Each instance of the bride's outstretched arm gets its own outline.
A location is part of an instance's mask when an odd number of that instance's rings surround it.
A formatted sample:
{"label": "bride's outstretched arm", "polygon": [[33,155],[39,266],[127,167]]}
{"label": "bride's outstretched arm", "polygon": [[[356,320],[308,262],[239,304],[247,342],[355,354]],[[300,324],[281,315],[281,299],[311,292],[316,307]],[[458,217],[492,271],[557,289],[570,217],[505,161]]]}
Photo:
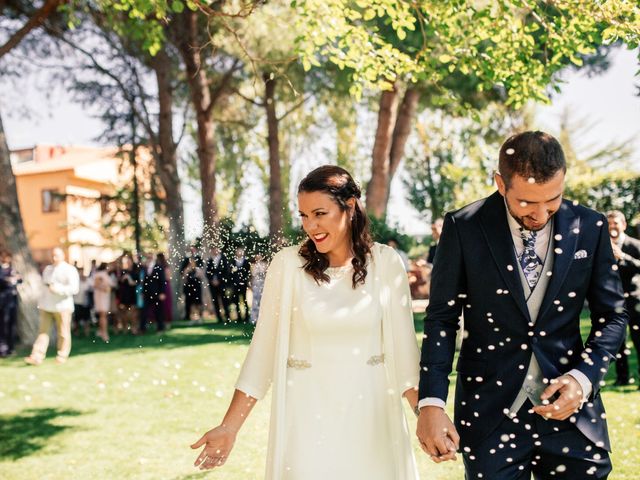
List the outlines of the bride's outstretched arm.
{"label": "bride's outstretched arm", "polygon": [[221,424],[204,434],[191,448],[196,449],[205,446],[194,463],[201,469],[209,469],[224,465],[233,446],[238,432],[257,401],[265,396],[272,381],[280,310],[281,287],[284,276],[285,251],[280,251],[274,258],[267,272],[258,321],[248,353],[236,384],[236,389],[227,411]]}
{"label": "bride's outstretched arm", "polygon": [[224,465],[234,445],[236,437],[244,422],[252,410],[257,400],[241,391],[236,389],[227,411],[220,425],[208,431],[196,442],[190,448],[197,449],[204,445],[194,464],[202,470],[209,469]]}

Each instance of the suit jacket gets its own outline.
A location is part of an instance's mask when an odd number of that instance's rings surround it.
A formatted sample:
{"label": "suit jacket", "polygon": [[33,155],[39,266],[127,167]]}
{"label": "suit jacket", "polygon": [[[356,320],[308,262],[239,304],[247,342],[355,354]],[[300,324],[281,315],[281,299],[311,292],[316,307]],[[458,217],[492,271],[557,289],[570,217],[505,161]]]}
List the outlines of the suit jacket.
{"label": "suit jacket", "polygon": [[239,266],[238,266],[235,258],[230,261],[230,279],[234,288],[242,290],[247,289],[250,275],[250,263],[245,257]]}
{"label": "suit jacket", "polygon": [[435,260],[435,256],[437,249],[437,244],[435,243],[430,245],[428,252],[427,261],[428,263],[433,264],[434,260]]}
{"label": "suit jacket", "polygon": [[216,278],[220,283],[216,288],[225,288],[229,282],[229,262],[227,258],[223,255],[221,255],[221,258],[217,266],[215,265],[213,257],[208,258],[206,264],[205,272],[206,276],[210,283]]}
{"label": "suit jacket", "polygon": [[630,237],[627,234],[620,249],[627,255],[618,261],[620,275],[624,292],[628,294],[627,301],[627,310],[630,316],[639,317],[640,313],[639,304],[640,306],[640,240]]}
{"label": "suit jacket", "polygon": [[164,269],[159,265],[155,264],[150,274],[149,274],[145,266],[144,271],[144,276],[142,282],[144,298],[147,303],[150,301],[156,301],[159,295],[165,292],[166,286],[166,277]]}
{"label": "suit jacket", "polygon": [[179,272],[182,274],[189,264],[192,257],[194,259],[197,267],[202,268],[204,268],[204,262],[202,258],[199,254],[194,255],[190,254],[187,254],[182,260],[180,266]]}
{"label": "suit jacket", "polygon": [[[454,416],[462,446],[476,446],[498,426],[523,384],[532,353],[534,353],[545,378],[555,378],[575,368],[586,375],[593,387],[590,397],[576,416],[577,428],[592,441],[606,448],[610,448],[599,385],[623,340],[627,320],[622,289],[610,243],[606,218],[601,214],[565,200],[553,219],[554,264],[551,277],[535,324],[530,321],[503,198],[497,191],[489,197],[446,215],[432,273],[431,296],[426,316],[421,361],[420,398],[435,397],[446,401],[455,348],[455,339],[460,315],[464,314],[465,333],[458,361]],[[586,298],[589,304],[593,324],[587,341],[583,343],[580,333],[580,315]]]}

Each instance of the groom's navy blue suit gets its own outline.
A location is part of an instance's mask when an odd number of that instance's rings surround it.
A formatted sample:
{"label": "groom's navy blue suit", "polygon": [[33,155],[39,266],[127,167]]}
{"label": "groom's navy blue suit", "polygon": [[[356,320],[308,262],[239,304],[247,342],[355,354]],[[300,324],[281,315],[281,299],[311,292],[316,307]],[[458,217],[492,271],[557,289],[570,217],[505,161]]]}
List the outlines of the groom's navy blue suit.
{"label": "groom's navy blue suit", "polygon": [[[546,379],[553,379],[577,368],[589,379],[593,388],[591,395],[572,421],[565,421],[574,435],[585,437],[595,445],[610,450],[604,410],[600,395],[600,384],[624,337],[626,322],[623,293],[610,243],[606,218],[601,214],[565,200],[553,218],[553,270],[536,322],[531,322],[520,277],[503,197],[497,192],[489,197],[446,215],[432,275],[430,303],[427,310],[421,360],[420,398],[435,397],[446,401],[455,348],[455,340],[460,314],[464,314],[464,335],[458,361],[454,416],[463,452],[473,451],[498,429],[523,384],[533,352]],[[580,315],[586,299],[589,305],[592,322],[589,338],[583,343],[580,332]],[[495,454],[494,460],[508,454],[506,450]]]}

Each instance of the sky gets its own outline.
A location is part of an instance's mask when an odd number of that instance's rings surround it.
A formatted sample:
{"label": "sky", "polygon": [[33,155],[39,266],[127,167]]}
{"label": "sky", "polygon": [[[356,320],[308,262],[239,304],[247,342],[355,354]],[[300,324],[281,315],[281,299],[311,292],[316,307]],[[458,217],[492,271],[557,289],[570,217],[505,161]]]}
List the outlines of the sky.
{"label": "sky", "polygon": [[[606,73],[590,78],[584,72],[568,71],[563,76],[562,92],[553,96],[551,105],[536,107],[537,128],[553,134],[558,132],[561,114],[568,109],[575,120],[585,119],[594,126],[585,139],[577,139],[579,146],[605,145],[613,141],[632,141],[636,150],[633,166],[640,172],[640,101],[636,85],[640,86],[640,77],[634,77],[638,68],[637,53],[621,48],[612,53],[612,65]],[[98,140],[103,128],[101,121],[92,117],[90,111],[72,102],[68,92],[50,89],[42,78],[26,78],[17,83],[0,82],[0,101],[6,135],[10,149],[29,147],[36,144],[87,145],[100,145]],[[421,218],[404,198],[404,190],[398,177],[393,182],[388,217],[390,222],[406,233],[414,235],[426,235],[430,230],[427,219]],[[185,186],[185,220],[187,231],[197,231],[201,222],[198,193]],[[266,218],[257,218],[253,208],[249,206],[240,214],[241,219],[253,218],[259,231],[265,232]],[[266,208],[262,204],[260,210],[266,215]],[[255,188],[249,194],[255,198]],[[328,158],[321,163],[332,161]]]}

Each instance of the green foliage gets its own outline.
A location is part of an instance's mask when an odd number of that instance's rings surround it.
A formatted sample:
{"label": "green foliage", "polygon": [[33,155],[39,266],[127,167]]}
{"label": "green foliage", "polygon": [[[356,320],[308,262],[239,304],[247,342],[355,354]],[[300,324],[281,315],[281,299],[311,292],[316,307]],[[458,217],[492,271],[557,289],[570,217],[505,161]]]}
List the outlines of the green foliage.
{"label": "green foliage", "polygon": [[640,210],[637,203],[640,198],[640,171],[631,167],[632,158],[634,153],[631,147],[632,140],[613,142],[594,148],[582,147],[577,146],[586,139],[593,138],[597,131],[597,125],[588,123],[584,120],[573,119],[568,108],[562,115],[560,131],[557,137],[563,147],[567,163],[567,171],[565,191],[565,197],[579,202],[591,208],[604,212],[611,210],[621,210],[625,215],[629,226],[640,220]]}
{"label": "green foliage", "polygon": [[619,210],[623,212],[627,220],[629,227],[640,222],[640,210],[638,206],[638,199],[640,199],[640,173],[635,173],[622,170],[598,174],[588,177],[583,177],[577,181],[568,181],[565,190],[565,197],[573,200],[604,213],[610,210]]}
{"label": "green foliage", "polygon": [[[299,14],[297,25],[299,52],[306,70],[327,61],[353,70],[352,94],[360,95],[363,88],[389,88],[396,79],[422,80],[438,86],[452,72],[476,76],[480,81],[477,88],[481,91],[498,87],[506,92],[509,104],[517,108],[529,100],[547,101],[546,86],[554,82],[554,74],[568,63],[581,65],[583,56],[593,53],[596,46],[621,41],[635,49],[640,37],[640,11],[633,1],[615,0],[600,2],[585,2],[581,0],[560,0],[552,3],[516,0],[496,2],[426,0],[416,3],[387,0],[299,0],[293,4]],[[410,46],[420,45],[413,52],[402,45],[410,31]],[[415,40],[419,31],[422,43]],[[381,24],[391,28],[381,28]]]}
{"label": "green foliage", "polygon": [[492,104],[488,108],[469,117],[456,117],[441,111],[426,110],[419,118],[417,126],[418,142],[408,153],[405,164],[406,175],[404,182],[408,192],[408,200],[419,212],[432,219],[441,217],[444,213],[486,196],[494,189],[492,175],[497,165],[495,156],[504,137],[512,130],[515,119],[507,120],[515,114],[500,104]]}
{"label": "green foliage", "polygon": [[384,244],[386,244],[391,240],[395,240],[398,244],[400,249],[406,252],[410,251],[414,244],[414,239],[410,236],[400,232],[397,227],[388,225],[383,219],[379,219],[369,214],[369,219],[371,223],[371,230],[374,241]]}

